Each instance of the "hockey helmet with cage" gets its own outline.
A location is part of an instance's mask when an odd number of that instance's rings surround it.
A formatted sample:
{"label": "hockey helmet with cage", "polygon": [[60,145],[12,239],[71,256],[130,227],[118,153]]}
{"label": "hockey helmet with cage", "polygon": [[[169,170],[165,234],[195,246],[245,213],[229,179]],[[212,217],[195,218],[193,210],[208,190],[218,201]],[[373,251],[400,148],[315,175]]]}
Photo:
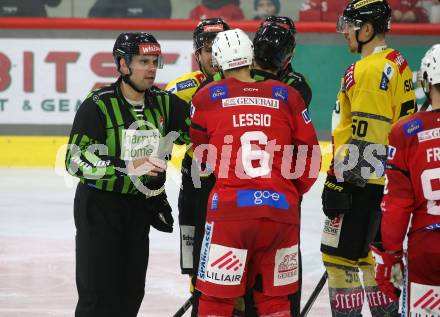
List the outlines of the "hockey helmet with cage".
{"label": "hockey helmet with cage", "polygon": [[388,0],[353,0],[344,8],[343,15],[339,17],[336,29],[338,33],[346,33],[349,26],[353,26],[356,31],[360,30],[361,26],[366,22],[370,22],[372,25],[376,34],[380,34],[385,33],[390,30],[391,13],[391,9],[387,1]]}
{"label": "hockey helmet with cage", "polygon": [[292,19],[285,17],[268,17],[261,25],[256,34],[253,41],[255,58],[256,62],[263,68],[268,69],[280,70],[284,68],[286,64],[290,62],[292,56],[296,45],[295,37],[296,29]]}
{"label": "hockey helmet with cage", "polygon": [[234,29],[218,33],[212,45],[212,58],[214,66],[219,66],[223,71],[242,67],[252,65],[254,55],[252,42],[246,33],[240,29]]}
{"label": "hockey helmet with cage", "polygon": [[229,25],[221,18],[210,18],[208,19],[202,19],[198,24],[195,29],[193,33],[193,46],[194,52],[197,52],[204,47],[212,42],[218,33],[223,31],[230,30]]}
{"label": "hockey helmet with cage", "polygon": [[431,85],[440,85],[440,44],[436,44],[431,47],[426,53],[422,60],[420,69],[421,81],[423,89],[429,100],[430,96]]}
{"label": "hockey helmet with cage", "polygon": [[153,35],[145,32],[124,32],[119,35],[116,40],[113,49],[113,56],[119,72],[120,66],[120,59],[123,57],[128,65],[131,63],[132,56],[137,55],[158,55],[158,62],[157,66],[160,70],[163,66],[163,59],[161,53],[161,49],[160,45]]}

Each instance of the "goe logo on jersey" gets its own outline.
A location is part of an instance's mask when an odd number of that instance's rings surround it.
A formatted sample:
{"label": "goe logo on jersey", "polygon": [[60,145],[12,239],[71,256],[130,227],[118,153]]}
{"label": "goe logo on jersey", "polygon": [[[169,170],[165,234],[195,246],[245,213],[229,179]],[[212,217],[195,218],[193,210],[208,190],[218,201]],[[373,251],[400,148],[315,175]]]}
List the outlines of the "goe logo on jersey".
{"label": "goe logo on jersey", "polygon": [[289,204],[284,194],[267,190],[238,190],[237,193],[237,203],[238,207],[245,207],[266,206],[270,206],[279,209],[289,209]]}

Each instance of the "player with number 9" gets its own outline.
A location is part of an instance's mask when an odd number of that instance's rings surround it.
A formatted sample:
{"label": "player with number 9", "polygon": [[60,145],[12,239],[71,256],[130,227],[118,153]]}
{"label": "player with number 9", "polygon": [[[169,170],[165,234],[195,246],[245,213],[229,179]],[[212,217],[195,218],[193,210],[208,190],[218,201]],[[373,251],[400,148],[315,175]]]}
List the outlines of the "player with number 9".
{"label": "player with number 9", "polygon": [[376,260],[376,279],[382,291],[390,297],[398,298],[398,291],[393,283],[400,274],[396,274],[402,266],[403,245],[409,222],[406,282],[403,291],[406,296],[402,296],[403,301],[402,316],[440,316],[440,228],[440,45],[435,45],[427,52],[423,60],[419,77],[428,100],[431,104],[432,111],[420,112],[398,123],[391,131],[389,138],[390,145],[386,171],[387,181],[382,206],[382,245],[372,245]]}

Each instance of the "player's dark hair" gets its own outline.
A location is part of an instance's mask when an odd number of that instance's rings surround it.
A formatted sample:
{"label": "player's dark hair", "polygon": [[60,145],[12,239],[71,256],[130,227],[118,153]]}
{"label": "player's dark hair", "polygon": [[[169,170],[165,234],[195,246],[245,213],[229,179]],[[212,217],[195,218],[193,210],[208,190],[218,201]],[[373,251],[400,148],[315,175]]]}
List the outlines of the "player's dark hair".
{"label": "player's dark hair", "polygon": [[261,25],[256,34],[253,41],[254,49],[255,61],[261,68],[276,71],[280,71],[290,60],[296,46],[295,36],[296,30],[294,23],[290,18],[278,17],[268,17]]}
{"label": "player's dark hair", "polygon": [[218,33],[223,31],[230,30],[229,25],[221,18],[211,18],[207,19],[202,19],[198,24],[195,29],[193,33],[193,46],[194,52],[197,52],[210,42],[212,42],[215,37]]}
{"label": "player's dark hair", "polygon": [[119,35],[116,40],[114,44],[113,51],[113,56],[118,70],[119,72],[120,66],[120,59],[124,58],[128,66],[131,62],[132,56],[139,55],[139,46],[142,44],[158,44],[158,42],[154,36],[148,33],[144,32],[124,32]]}

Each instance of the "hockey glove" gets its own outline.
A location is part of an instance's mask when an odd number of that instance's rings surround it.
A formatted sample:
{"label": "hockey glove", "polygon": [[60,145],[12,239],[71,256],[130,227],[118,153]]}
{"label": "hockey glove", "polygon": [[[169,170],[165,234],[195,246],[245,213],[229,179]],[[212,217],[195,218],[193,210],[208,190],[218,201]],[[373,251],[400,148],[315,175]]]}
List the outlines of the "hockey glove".
{"label": "hockey glove", "polygon": [[402,250],[395,253],[389,253],[384,250],[381,242],[377,242],[370,245],[375,261],[375,278],[378,285],[379,289],[393,301],[398,301],[401,292],[398,286],[402,286],[403,277],[402,273],[404,268],[404,265],[402,260],[403,254]]}
{"label": "hockey glove", "polygon": [[172,216],[172,210],[168,202],[165,192],[147,199],[153,204],[153,210],[154,210],[151,223],[152,227],[159,231],[170,233],[173,231],[173,226],[174,220]]}
{"label": "hockey glove", "polygon": [[352,193],[355,187],[355,185],[345,182],[338,182],[335,176],[328,175],[326,180],[324,186],[323,192],[321,197],[322,199],[323,211],[326,216],[331,220],[337,216],[341,214],[346,214],[351,210],[352,202]]}

